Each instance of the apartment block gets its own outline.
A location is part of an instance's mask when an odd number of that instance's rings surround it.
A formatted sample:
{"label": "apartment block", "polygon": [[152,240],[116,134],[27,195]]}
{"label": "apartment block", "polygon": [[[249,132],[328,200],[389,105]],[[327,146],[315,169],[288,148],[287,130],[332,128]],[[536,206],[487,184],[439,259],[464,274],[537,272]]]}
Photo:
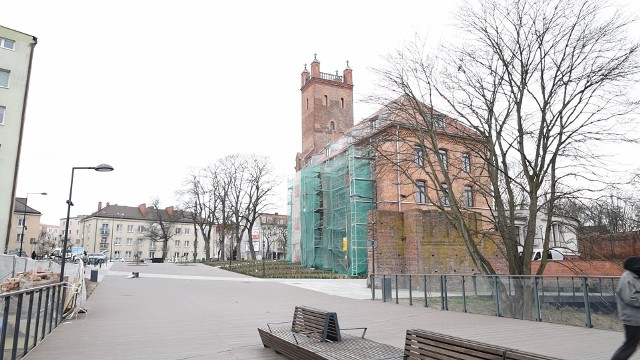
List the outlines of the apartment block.
{"label": "apartment block", "polygon": [[0,170],[0,222],[0,238],[4,243],[4,253],[8,252],[15,244],[16,225],[12,221],[14,211],[17,179],[25,117],[28,92],[33,54],[37,39],[33,36],[14,30],[0,26]]}

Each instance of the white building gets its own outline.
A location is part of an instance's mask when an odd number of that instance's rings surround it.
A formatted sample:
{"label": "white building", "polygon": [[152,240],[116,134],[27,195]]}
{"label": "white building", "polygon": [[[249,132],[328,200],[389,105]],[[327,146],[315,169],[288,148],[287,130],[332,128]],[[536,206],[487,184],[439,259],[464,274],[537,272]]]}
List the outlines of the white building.
{"label": "white building", "polygon": [[[558,215],[552,217],[551,232],[549,242],[549,248],[555,248],[564,255],[578,255],[577,234],[578,221],[572,218]],[[536,233],[534,237],[534,249],[543,249],[544,236],[547,224],[547,215],[538,211],[536,222]],[[526,229],[528,209],[518,209],[516,212],[516,218],[515,223],[518,234],[518,243],[523,244]]]}
{"label": "white building", "polygon": [[3,252],[7,253],[10,241],[15,196],[23,130],[25,121],[25,114],[28,86],[30,80],[33,51],[37,41],[35,37],[4,27],[0,26],[0,179],[0,240],[4,242]]}

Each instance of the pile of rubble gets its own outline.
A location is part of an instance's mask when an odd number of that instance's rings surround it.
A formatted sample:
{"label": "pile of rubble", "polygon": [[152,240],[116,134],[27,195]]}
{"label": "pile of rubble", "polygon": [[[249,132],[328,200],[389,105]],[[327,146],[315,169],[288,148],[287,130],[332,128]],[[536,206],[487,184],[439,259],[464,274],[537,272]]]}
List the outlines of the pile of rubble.
{"label": "pile of rubble", "polygon": [[59,282],[60,277],[60,273],[54,272],[44,272],[29,271],[16,274],[16,277],[6,279],[0,286],[0,292],[8,292],[22,290],[55,283]]}

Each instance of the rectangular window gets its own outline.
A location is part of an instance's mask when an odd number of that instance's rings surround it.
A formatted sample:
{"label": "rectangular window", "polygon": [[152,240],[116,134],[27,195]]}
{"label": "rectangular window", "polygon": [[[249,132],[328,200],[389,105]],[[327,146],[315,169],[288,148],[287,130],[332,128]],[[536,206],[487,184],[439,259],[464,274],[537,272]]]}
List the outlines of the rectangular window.
{"label": "rectangular window", "polygon": [[181,228],[175,228],[175,234],[181,234],[182,230]]}
{"label": "rectangular window", "polygon": [[17,239],[16,239],[19,244],[22,240],[22,236],[21,235],[23,234],[17,234]]}
{"label": "rectangular window", "polygon": [[132,245],[133,243],[133,239],[131,238],[127,238],[126,243],[126,245]]}
{"label": "rectangular window", "polygon": [[175,240],[175,245],[174,243],[175,247],[180,247],[180,240]]}
{"label": "rectangular window", "polygon": [[433,122],[433,126],[438,129],[444,129],[445,125],[444,115],[435,114],[432,116]]}
{"label": "rectangular window", "polygon": [[184,234],[187,235],[191,234],[190,233],[190,228],[185,228],[184,230]]}
{"label": "rectangular window", "polygon": [[472,207],[474,206],[474,202],[473,191],[471,186],[465,186],[464,189],[464,197],[465,205],[468,207]]}
{"label": "rectangular window", "polygon": [[136,245],[140,246],[143,245],[143,241],[142,239],[138,239],[137,241],[136,239]]}
{"label": "rectangular window", "polygon": [[189,241],[184,241],[184,247],[189,247]]}
{"label": "rectangular window", "polygon": [[19,218],[18,219],[18,227],[23,227],[24,223],[23,222],[23,218],[21,217]]}
{"label": "rectangular window", "polygon": [[424,166],[424,148],[419,146],[414,148],[414,160],[417,166],[422,167]]}
{"label": "rectangular window", "polygon": [[121,232],[123,227],[122,224],[117,224],[116,226],[116,230],[117,232]]}
{"label": "rectangular window", "polygon": [[441,184],[441,189],[442,189],[440,198],[441,204],[441,205],[446,206],[450,205],[449,204],[448,193],[448,185],[446,184]]}
{"label": "rectangular window", "polygon": [[470,173],[471,168],[470,155],[465,153],[466,154],[462,154],[462,170],[466,173]]}
{"label": "rectangular window", "polygon": [[126,251],[125,253],[125,257],[127,258],[131,258],[132,256],[132,252],[130,251]]}
{"label": "rectangular window", "polygon": [[114,244],[117,245],[121,245],[121,238],[117,237],[116,237],[114,241]]}
{"label": "rectangular window", "polygon": [[425,181],[421,180],[417,180],[419,181],[416,181],[416,202],[420,204],[422,204],[426,203],[426,185]]}
{"label": "rectangular window", "polygon": [[143,233],[144,231],[144,227],[143,225],[139,225],[138,227],[138,231],[139,233]]}
{"label": "rectangular window", "polygon": [[127,227],[127,231],[128,233],[132,233],[134,228],[134,226],[132,225],[128,225]]}
{"label": "rectangular window", "polygon": [[183,254],[183,258],[187,259],[189,255],[189,253],[188,252],[184,252]]}
{"label": "rectangular window", "polygon": [[440,158],[442,162],[443,168],[446,170],[448,166],[448,158],[447,151],[443,149],[439,149],[438,152]]}
{"label": "rectangular window", "polygon": [[101,235],[108,235],[109,233],[109,224],[102,224],[100,232]]}
{"label": "rectangular window", "polygon": [[150,251],[149,254],[149,258],[155,258],[155,253],[154,251]]}
{"label": "rectangular window", "polygon": [[0,39],[0,47],[3,48],[11,50],[14,50],[15,48],[15,41],[9,39],[1,38]]}
{"label": "rectangular window", "polygon": [[0,106],[0,125],[4,125],[4,120],[6,109],[6,107],[4,106]]}
{"label": "rectangular window", "polygon": [[114,252],[114,258],[117,258],[115,259],[122,257],[120,256],[120,252],[121,251],[117,250],[115,251]]}
{"label": "rectangular window", "polygon": [[10,71],[2,69],[0,69],[0,87],[3,87],[7,88],[9,84],[9,81]]}

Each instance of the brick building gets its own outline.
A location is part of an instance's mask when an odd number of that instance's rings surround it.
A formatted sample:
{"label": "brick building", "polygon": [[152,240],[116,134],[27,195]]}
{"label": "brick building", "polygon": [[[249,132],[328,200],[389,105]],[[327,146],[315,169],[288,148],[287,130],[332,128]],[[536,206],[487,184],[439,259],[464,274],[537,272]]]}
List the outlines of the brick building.
{"label": "brick building", "polygon": [[[407,98],[398,98],[354,126],[353,115],[353,72],[348,63],[341,75],[320,72],[320,63],[315,56],[310,71],[305,67],[301,75],[302,150],[296,157],[296,175],[290,187],[291,231],[288,258],[305,266],[323,268],[351,275],[358,275],[373,271],[390,273],[443,271],[448,272],[475,272],[462,241],[441,214],[454,201],[469,214],[467,220],[475,230],[487,229],[487,222],[480,220],[489,214],[490,193],[474,188],[483,184],[484,164],[477,155],[482,149],[475,133],[460,123],[422,104],[416,104],[415,111],[428,113],[429,123],[420,123]],[[497,254],[494,243],[478,236],[477,243],[486,254]],[[445,174],[453,179],[451,189],[441,180]],[[502,261],[498,256],[489,256],[499,269]],[[372,268],[372,251],[376,253],[376,269]],[[439,144],[436,149],[428,144]]]}

